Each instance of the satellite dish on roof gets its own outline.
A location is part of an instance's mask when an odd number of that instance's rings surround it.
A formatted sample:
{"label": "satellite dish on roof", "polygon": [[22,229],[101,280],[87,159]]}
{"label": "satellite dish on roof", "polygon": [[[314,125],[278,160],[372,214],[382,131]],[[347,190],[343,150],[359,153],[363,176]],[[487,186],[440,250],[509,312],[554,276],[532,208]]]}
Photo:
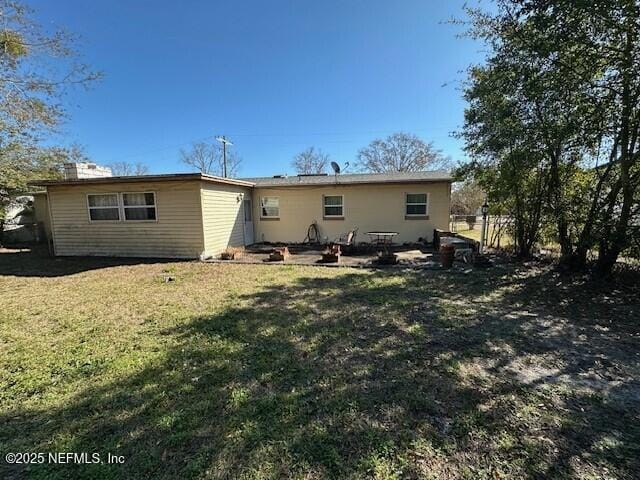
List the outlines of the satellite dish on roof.
{"label": "satellite dish on roof", "polygon": [[334,171],[334,172],[336,175],[340,173],[341,170],[339,165],[334,161],[331,161],[331,166]]}

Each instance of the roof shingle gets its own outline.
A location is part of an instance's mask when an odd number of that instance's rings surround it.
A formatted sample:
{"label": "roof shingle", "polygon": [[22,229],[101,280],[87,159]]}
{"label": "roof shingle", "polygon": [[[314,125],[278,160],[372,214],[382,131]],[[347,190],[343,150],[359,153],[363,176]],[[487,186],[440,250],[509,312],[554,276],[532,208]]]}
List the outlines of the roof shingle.
{"label": "roof shingle", "polygon": [[245,178],[239,179],[244,181],[254,183],[256,187],[281,187],[315,185],[358,184],[397,183],[413,183],[436,182],[441,181],[450,182],[453,180],[449,172],[441,171],[400,172],[378,173],[363,173],[331,175],[311,175],[272,177],[261,177]]}
{"label": "roof shingle", "polygon": [[183,180],[197,180],[238,185],[250,187],[254,185],[258,187],[289,187],[313,185],[331,185],[405,183],[452,182],[452,177],[447,171],[422,171],[415,172],[365,173],[330,175],[304,175],[269,177],[241,178],[239,179],[225,178],[197,173],[177,174],[164,174],[133,176],[121,176],[75,179],[43,180],[35,180],[28,183],[34,186],[70,185],[77,184],[96,184],[146,182]]}

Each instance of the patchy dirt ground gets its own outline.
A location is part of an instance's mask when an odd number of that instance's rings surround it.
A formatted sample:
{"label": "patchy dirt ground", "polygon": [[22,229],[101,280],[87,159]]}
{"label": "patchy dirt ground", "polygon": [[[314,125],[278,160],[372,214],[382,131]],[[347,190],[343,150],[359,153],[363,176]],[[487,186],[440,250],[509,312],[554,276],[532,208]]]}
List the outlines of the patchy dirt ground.
{"label": "patchy dirt ground", "polygon": [[47,259],[27,252],[3,251],[0,262],[0,452],[108,452],[126,457],[126,465],[8,465],[0,460],[0,474],[5,478],[418,478],[640,478],[640,285],[635,278],[599,283],[561,275],[550,266],[505,264],[481,272],[376,270],[99,259]]}
{"label": "patchy dirt ground", "polygon": [[[378,251],[382,251],[383,247],[378,247],[368,244],[361,244],[352,250],[344,251],[340,258],[339,262],[326,264],[322,262],[322,254],[327,248],[322,246],[296,245],[288,245],[290,256],[284,261],[270,261],[269,257],[272,250],[276,247],[285,245],[256,244],[237,252],[236,257],[232,260],[222,260],[215,258],[206,261],[213,263],[246,264],[281,264],[302,266],[309,265],[332,267],[378,267]],[[441,269],[440,256],[430,247],[422,245],[403,246],[395,245],[390,249],[397,255],[398,264],[393,267],[406,268],[422,268]]]}

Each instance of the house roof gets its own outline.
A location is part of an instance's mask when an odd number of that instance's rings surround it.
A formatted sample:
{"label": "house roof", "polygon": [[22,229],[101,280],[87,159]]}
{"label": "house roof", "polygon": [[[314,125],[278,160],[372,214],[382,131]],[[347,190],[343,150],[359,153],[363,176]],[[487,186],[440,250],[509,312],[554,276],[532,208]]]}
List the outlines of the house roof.
{"label": "house roof", "polygon": [[38,186],[69,185],[96,184],[125,183],[155,182],[185,180],[198,180],[215,183],[252,187],[253,183],[238,179],[234,179],[196,173],[185,173],[183,174],[166,174],[150,175],[128,176],[118,176],[74,179],[48,180],[37,180],[29,182],[29,185]]}
{"label": "house roof", "polygon": [[447,171],[420,171],[418,172],[405,172],[371,173],[328,175],[327,174],[265,177],[242,178],[242,180],[255,184],[256,187],[291,187],[313,185],[326,185],[369,184],[406,183],[448,182],[454,181],[451,176]]}
{"label": "house roof", "polygon": [[185,180],[196,180],[216,183],[250,187],[254,186],[261,187],[292,187],[321,185],[378,184],[410,183],[449,182],[453,180],[450,174],[445,171],[422,171],[416,172],[364,173],[356,174],[324,175],[306,175],[263,177],[237,179],[227,178],[197,173],[169,174],[131,176],[115,176],[77,179],[43,180],[36,180],[29,182],[30,186],[40,186],[98,184],[155,182]]}

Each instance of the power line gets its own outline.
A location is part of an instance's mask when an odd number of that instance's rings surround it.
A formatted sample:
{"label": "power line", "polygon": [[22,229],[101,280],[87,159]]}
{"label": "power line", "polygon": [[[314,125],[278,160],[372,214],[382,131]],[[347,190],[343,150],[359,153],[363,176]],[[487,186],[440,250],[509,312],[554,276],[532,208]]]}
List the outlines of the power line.
{"label": "power line", "polygon": [[118,160],[122,160],[132,158],[143,156],[152,153],[169,150],[186,146],[198,142],[209,140],[213,140],[214,136],[208,136],[206,137],[198,138],[183,142],[183,143],[165,146],[142,151],[136,153],[128,154],[124,156],[119,156]]}
{"label": "power line", "polygon": [[228,134],[235,137],[272,136],[342,136],[349,135],[347,136],[366,135],[379,135],[390,134],[403,131],[414,132],[452,131],[448,128],[430,129],[401,129],[371,131],[349,132],[316,132],[294,133],[241,133],[237,132]]}
{"label": "power line", "polygon": [[[420,132],[448,131],[449,133],[445,135],[430,135],[427,140],[447,138],[451,138],[452,130],[443,128],[437,129],[402,129],[354,132],[319,132],[297,133],[229,133],[230,136],[237,137],[293,137],[316,136],[352,136],[375,135],[386,135],[402,131],[406,131],[411,133]],[[112,162],[146,156],[150,154],[171,150],[207,140],[211,141],[216,138],[211,135],[193,139],[181,143],[154,148],[120,156],[108,161]],[[262,139],[261,144],[275,144],[283,146],[301,145],[309,143],[305,141],[285,142],[278,141],[270,142],[265,142]],[[347,140],[325,140],[321,142],[324,144],[347,144],[360,143],[362,140],[349,139]]]}

